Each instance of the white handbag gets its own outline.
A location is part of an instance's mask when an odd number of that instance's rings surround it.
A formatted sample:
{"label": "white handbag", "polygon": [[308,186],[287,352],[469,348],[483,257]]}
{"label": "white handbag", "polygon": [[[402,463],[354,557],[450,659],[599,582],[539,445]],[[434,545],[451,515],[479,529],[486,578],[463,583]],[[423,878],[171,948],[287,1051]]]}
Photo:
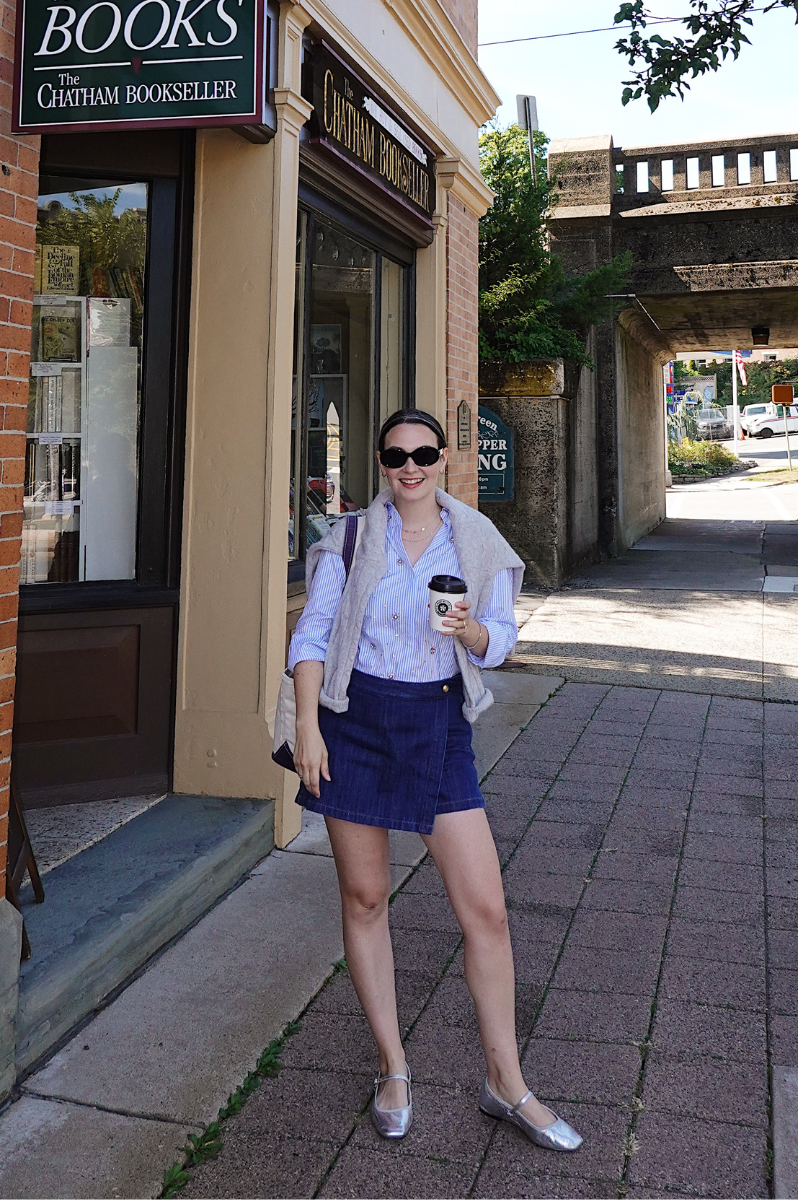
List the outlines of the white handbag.
{"label": "white handbag", "polygon": [[[282,672],[275,715],[272,759],[286,770],[296,771],[293,759],[296,735],[296,703],[293,676],[288,668]],[[345,568],[345,585],[349,576],[353,560],[361,539],[365,517],[355,514],[347,514],[342,556]]]}

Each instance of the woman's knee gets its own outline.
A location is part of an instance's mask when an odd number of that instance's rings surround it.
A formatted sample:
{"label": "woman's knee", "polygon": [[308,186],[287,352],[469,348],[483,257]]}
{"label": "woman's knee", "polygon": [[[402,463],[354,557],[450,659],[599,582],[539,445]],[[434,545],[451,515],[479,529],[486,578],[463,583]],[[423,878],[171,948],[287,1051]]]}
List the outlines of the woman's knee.
{"label": "woman's knee", "polygon": [[500,891],[496,894],[474,896],[461,916],[465,935],[499,938],[508,936],[508,920],[504,894]]}
{"label": "woman's knee", "polygon": [[359,881],[341,889],[343,909],[347,915],[357,920],[370,921],[378,919],[387,912],[390,893],[390,886],[380,881],[369,882]]}

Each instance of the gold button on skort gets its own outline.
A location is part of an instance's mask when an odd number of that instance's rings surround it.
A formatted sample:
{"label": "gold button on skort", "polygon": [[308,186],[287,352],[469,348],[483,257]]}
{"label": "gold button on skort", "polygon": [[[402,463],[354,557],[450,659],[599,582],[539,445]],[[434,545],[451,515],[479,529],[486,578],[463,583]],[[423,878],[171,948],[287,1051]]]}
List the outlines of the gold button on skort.
{"label": "gold button on skort", "polygon": [[442,689],[444,693],[448,693],[449,691],[449,685],[445,684],[444,684]]}

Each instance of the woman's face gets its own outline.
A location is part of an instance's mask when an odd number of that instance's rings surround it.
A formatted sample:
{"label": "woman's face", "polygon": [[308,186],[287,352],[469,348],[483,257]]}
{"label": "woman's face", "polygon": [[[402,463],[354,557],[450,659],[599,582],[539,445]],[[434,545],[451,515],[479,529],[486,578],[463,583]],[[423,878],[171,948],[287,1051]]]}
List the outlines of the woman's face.
{"label": "woman's face", "polygon": [[[381,474],[386,478],[395,498],[403,503],[424,501],[432,496],[436,488],[438,475],[445,467],[447,460],[447,449],[445,448],[437,462],[429,467],[420,467],[411,458],[407,458],[404,466],[394,469],[380,465]],[[384,445],[386,449],[393,447],[410,452],[421,446],[432,446],[438,449],[438,443],[435,433],[423,424],[407,423],[395,426],[387,435]]]}

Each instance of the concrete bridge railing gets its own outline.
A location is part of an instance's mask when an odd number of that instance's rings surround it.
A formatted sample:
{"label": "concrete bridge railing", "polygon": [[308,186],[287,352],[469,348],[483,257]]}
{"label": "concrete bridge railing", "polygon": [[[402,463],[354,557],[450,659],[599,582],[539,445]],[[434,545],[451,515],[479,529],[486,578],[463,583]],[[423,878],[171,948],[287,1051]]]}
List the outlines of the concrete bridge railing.
{"label": "concrete bridge railing", "polygon": [[752,197],[755,192],[766,197],[787,191],[796,192],[798,175],[797,136],[793,133],[727,141],[638,148],[613,148],[611,156],[614,172],[612,179],[613,205],[618,212],[655,203],[720,198],[727,200]]}
{"label": "concrete bridge railing", "polygon": [[798,185],[797,133],[788,133],[722,141],[646,147],[616,148],[610,135],[554,140],[550,145],[549,168],[555,181],[553,219],[620,215],[662,203],[709,207],[733,204],[745,205],[762,202],[781,205],[784,196],[796,200]]}

